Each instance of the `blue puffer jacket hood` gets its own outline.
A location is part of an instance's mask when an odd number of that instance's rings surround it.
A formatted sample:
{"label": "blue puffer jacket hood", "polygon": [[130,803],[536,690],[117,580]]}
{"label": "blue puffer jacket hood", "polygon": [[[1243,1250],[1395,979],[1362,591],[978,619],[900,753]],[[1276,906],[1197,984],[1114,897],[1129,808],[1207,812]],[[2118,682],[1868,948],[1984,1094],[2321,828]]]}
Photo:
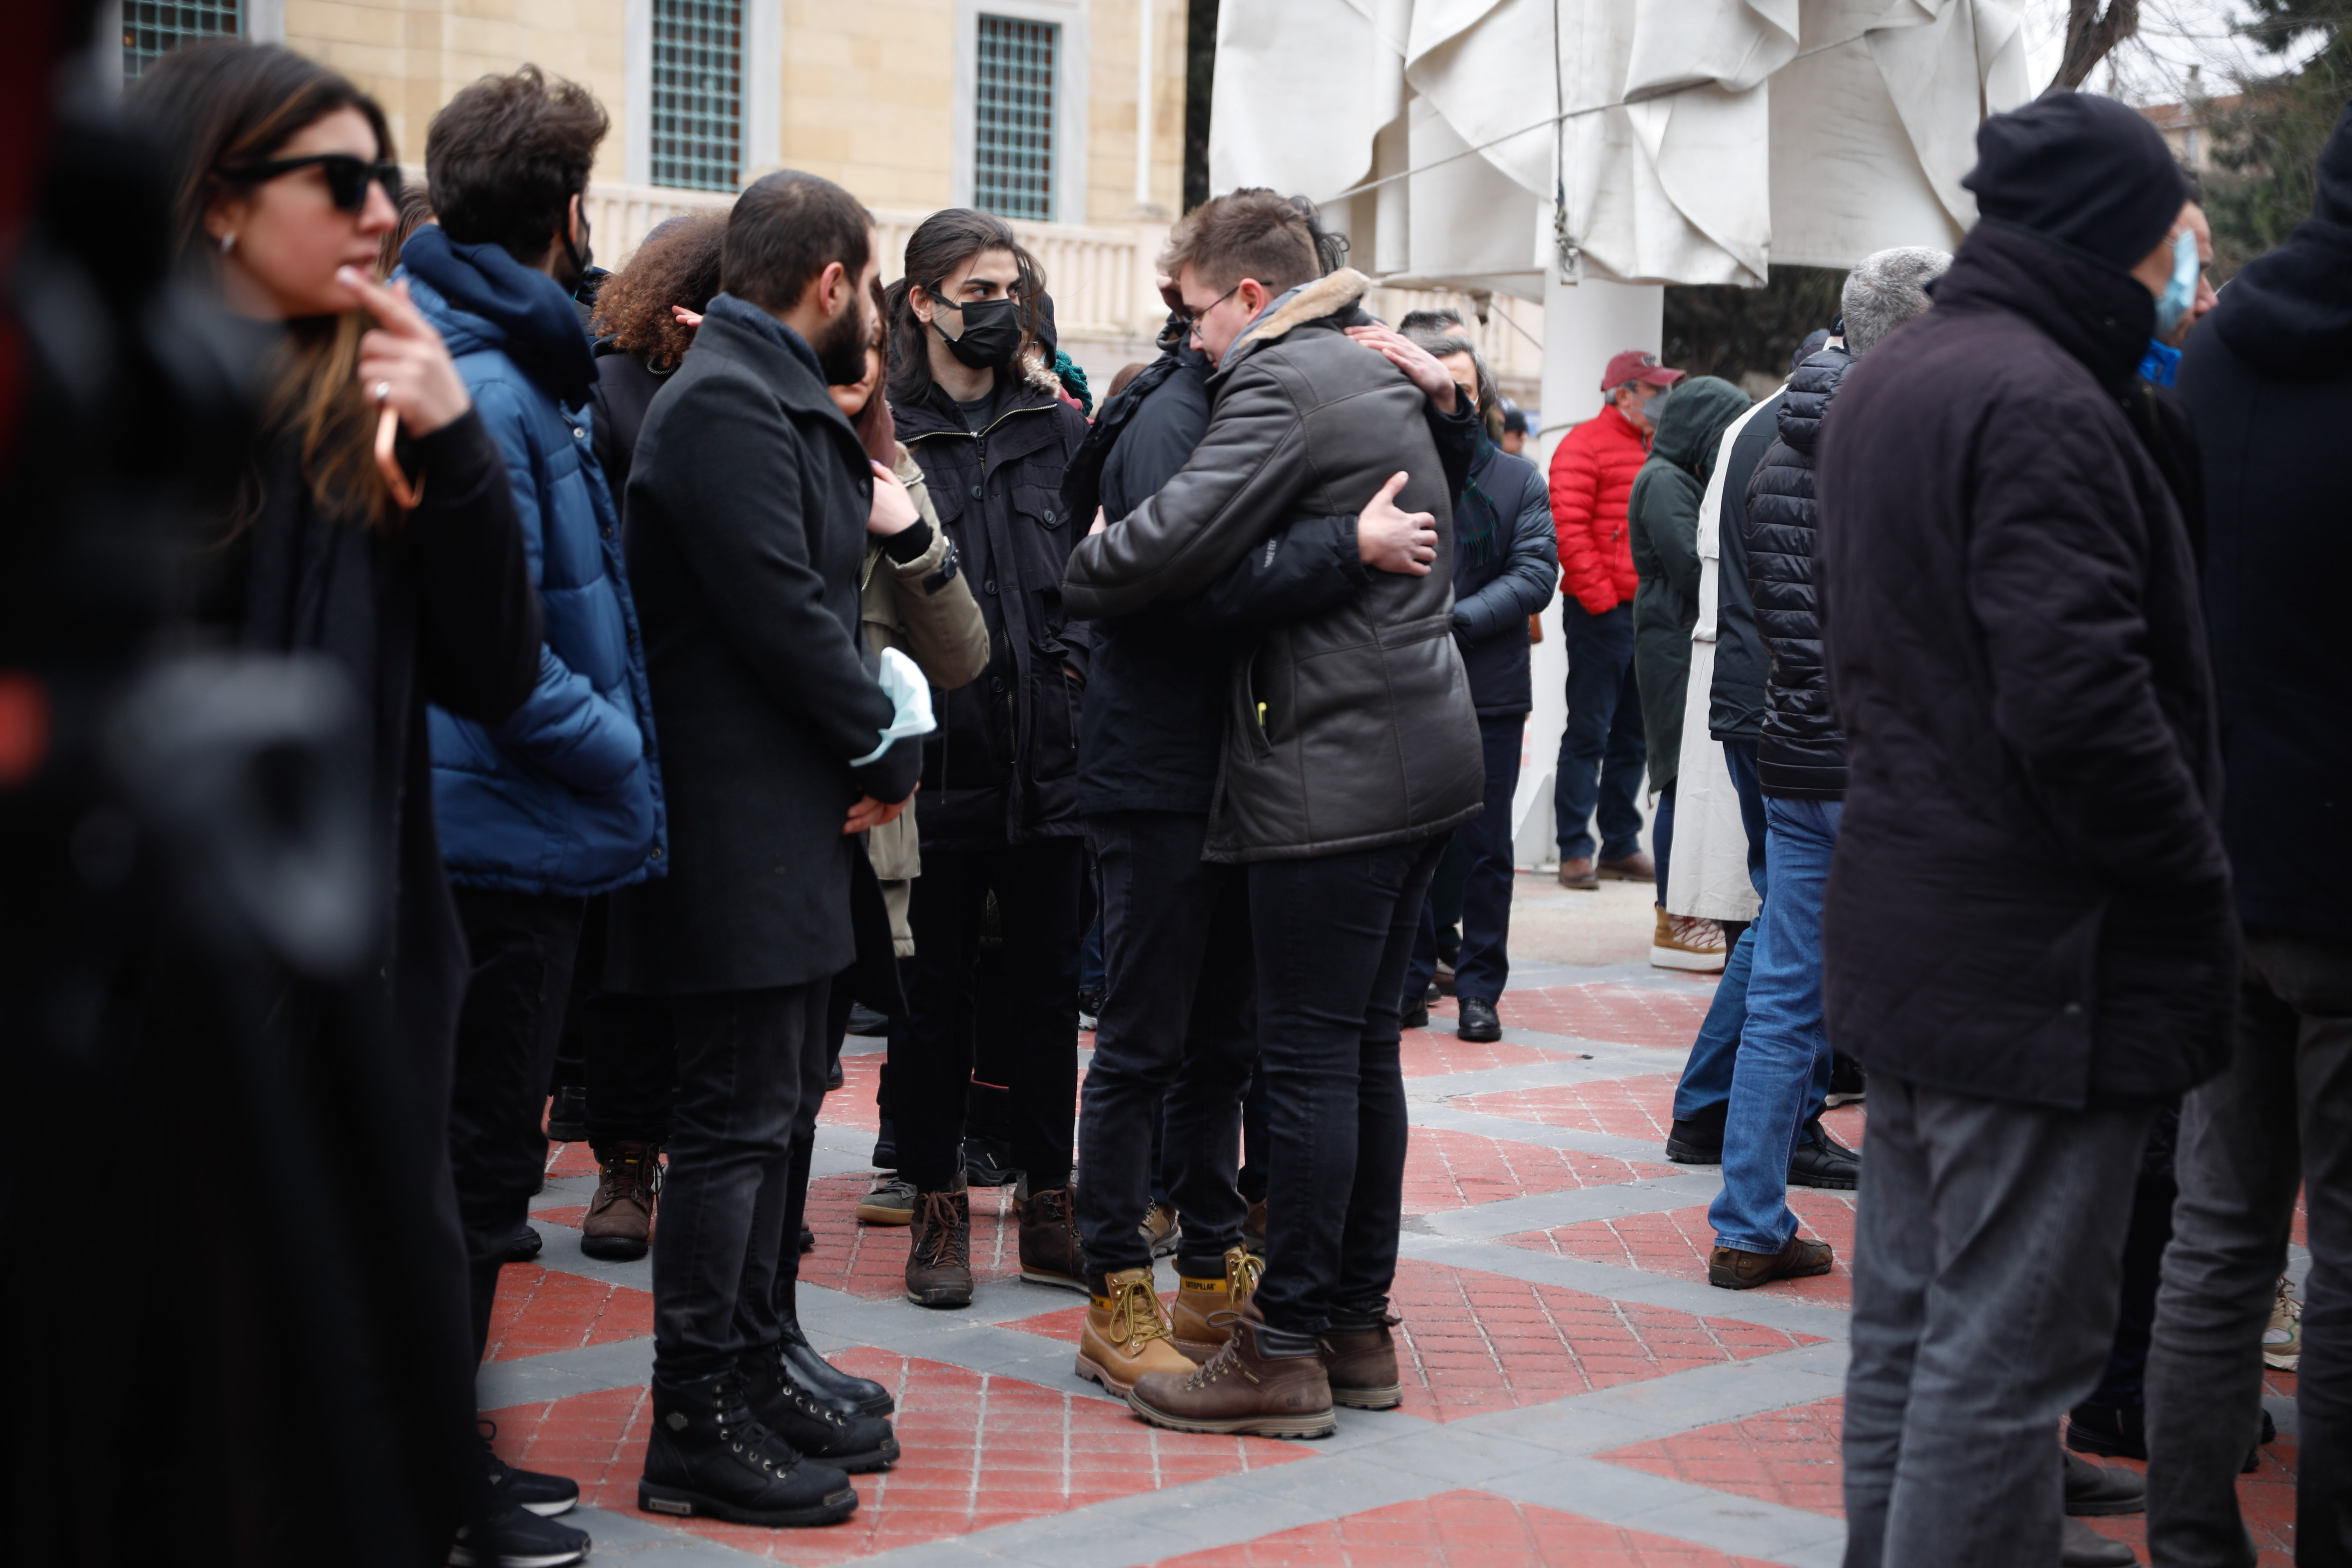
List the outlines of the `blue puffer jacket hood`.
{"label": "blue puffer jacket hood", "polygon": [[428,226],[407,241],[402,269],[418,308],[441,333],[504,460],[546,622],[538,687],[520,709],[495,727],[430,710],[435,805],[445,861],[455,884],[570,897],[593,896],[664,873],[667,829],[643,647],[620,547],[617,508],[593,454],[587,392],[594,361],[570,301],[551,279],[520,267],[499,246],[460,246]]}

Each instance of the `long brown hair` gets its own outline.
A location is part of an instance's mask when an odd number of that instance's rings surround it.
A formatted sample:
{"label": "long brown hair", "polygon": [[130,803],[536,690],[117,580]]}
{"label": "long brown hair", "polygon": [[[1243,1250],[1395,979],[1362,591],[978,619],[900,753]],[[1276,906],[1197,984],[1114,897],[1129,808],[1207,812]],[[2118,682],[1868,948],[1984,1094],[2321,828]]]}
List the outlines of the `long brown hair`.
{"label": "long brown hair", "polygon": [[[146,73],[124,96],[125,116],[148,130],[162,154],[173,161],[175,247],[182,265],[209,277],[216,251],[204,227],[205,213],[229,188],[220,171],[266,161],[301,130],[339,109],[354,108],[367,119],[377,137],[379,159],[397,160],[381,106],[340,74],[280,47],[216,38],[174,50]],[[401,517],[373,457],[376,413],[356,383],[360,339],[371,325],[362,311],[289,321],[264,426],[272,437],[298,437],[304,477],[320,510],[385,529]]]}
{"label": "long brown hair", "polygon": [[720,256],[730,216],[724,208],[672,216],[649,232],[620,270],[604,282],[597,296],[593,321],[593,331],[610,336],[614,348],[664,372],[676,367],[694,341],[694,331],[675,318],[674,305],[702,313],[720,289]]}

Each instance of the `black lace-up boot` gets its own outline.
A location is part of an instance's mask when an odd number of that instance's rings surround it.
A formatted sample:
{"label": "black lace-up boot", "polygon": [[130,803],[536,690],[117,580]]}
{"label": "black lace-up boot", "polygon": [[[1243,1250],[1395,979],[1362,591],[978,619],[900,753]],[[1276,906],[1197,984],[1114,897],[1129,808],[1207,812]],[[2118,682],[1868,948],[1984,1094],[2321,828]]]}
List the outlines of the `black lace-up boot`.
{"label": "black lace-up boot", "polygon": [[779,1349],[793,1381],[845,1414],[875,1416],[889,1416],[895,1409],[895,1399],[881,1384],[841,1371],[817,1353],[796,1319],[786,1319]]}
{"label": "black lace-up boot", "polygon": [[746,1402],[761,1424],[803,1456],[853,1474],[886,1469],[900,1453],[887,1419],[846,1413],[801,1384],[781,1342],[748,1352],[740,1359]]}
{"label": "black lace-up boot", "polygon": [[835,1522],[854,1511],[859,1500],[845,1473],[838,1468],[802,1457],[763,1426],[749,1408],[741,1376],[729,1373],[679,1385],[656,1378],[652,1386],[655,1418],[637,1499],[642,1510],[680,1517],[704,1517],[758,1526],[814,1526]]}

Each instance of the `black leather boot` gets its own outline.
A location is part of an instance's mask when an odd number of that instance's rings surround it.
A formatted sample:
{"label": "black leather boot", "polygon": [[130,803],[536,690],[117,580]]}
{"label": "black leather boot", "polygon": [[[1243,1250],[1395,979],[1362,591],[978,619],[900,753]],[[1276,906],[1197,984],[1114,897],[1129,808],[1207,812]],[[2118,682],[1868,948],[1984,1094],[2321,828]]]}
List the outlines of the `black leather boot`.
{"label": "black leather boot", "polygon": [[655,1419],[637,1502],[642,1510],[679,1517],[704,1517],[758,1526],[810,1526],[834,1523],[855,1510],[859,1499],[842,1468],[801,1456],[762,1425],[748,1406],[741,1376],[730,1373],[677,1385],[656,1377],[652,1385]]}
{"label": "black leather boot", "polygon": [[843,1412],[828,1400],[801,1385],[780,1343],[747,1352],[740,1361],[747,1404],[761,1424],[803,1456],[852,1474],[886,1469],[900,1453],[887,1419]]}
{"label": "black leather boot", "polygon": [[788,1373],[797,1384],[845,1414],[878,1417],[889,1416],[896,1407],[893,1396],[878,1383],[843,1372],[820,1356],[795,1319],[787,1319],[782,1325],[783,1334],[780,1348]]}

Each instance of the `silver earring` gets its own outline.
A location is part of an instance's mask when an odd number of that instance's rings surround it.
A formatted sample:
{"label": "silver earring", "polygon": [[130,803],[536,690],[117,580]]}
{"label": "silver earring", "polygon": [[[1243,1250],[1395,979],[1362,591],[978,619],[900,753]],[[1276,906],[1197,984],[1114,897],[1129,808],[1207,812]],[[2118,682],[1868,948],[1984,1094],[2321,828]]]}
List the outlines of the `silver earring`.
{"label": "silver earring", "polygon": [[233,250],[236,241],[236,236],[233,231],[225,233],[221,237],[219,244],[219,249],[222,255],[226,256]]}

